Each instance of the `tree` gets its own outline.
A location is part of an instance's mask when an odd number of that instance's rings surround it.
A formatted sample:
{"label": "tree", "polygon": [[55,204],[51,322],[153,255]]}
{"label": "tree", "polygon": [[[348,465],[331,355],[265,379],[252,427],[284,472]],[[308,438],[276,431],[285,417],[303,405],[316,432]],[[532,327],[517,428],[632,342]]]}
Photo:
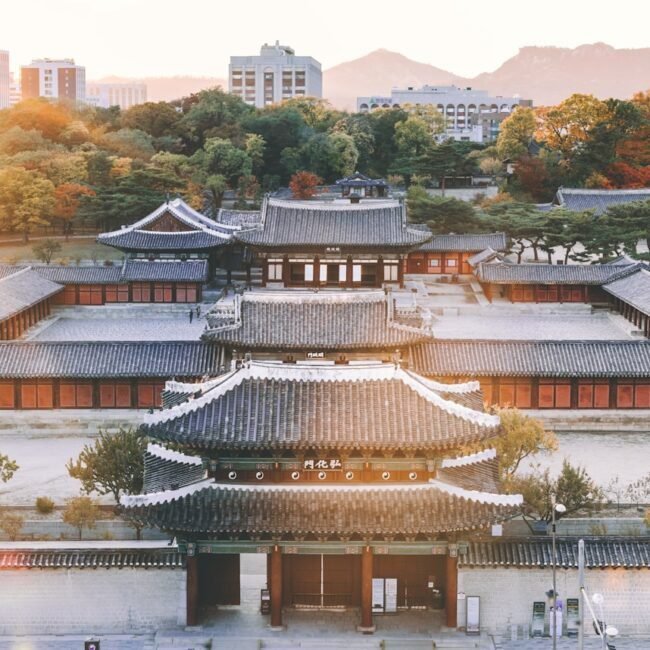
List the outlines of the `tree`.
{"label": "tree", "polygon": [[0,130],[14,126],[18,126],[26,131],[35,130],[40,132],[46,139],[58,142],[61,135],[73,119],[68,107],[60,102],[51,102],[44,98],[24,100],[2,114],[0,118]]}
{"label": "tree", "polygon": [[104,147],[120,156],[146,161],[150,160],[155,153],[153,142],[153,138],[147,133],[141,130],[125,128],[118,131],[105,134],[102,138],[101,142]]}
{"label": "tree", "polygon": [[146,441],[135,429],[120,428],[114,435],[100,429],[98,438],[93,445],[85,445],[76,461],[70,459],[66,466],[70,476],[81,481],[83,490],[88,494],[95,492],[101,495],[112,494],[117,504],[122,493],[137,494],[142,488],[144,469],[144,452],[146,448]]}
{"label": "tree", "polygon": [[176,126],[182,117],[174,108],[171,104],[163,101],[158,102],[149,102],[133,106],[122,113],[121,120],[123,127],[129,129],[136,129],[144,132],[156,139],[174,132]]}
{"label": "tree", "polygon": [[635,254],[638,240],[643,240],[647,246],[650,242],[650,200],[645,200],[610,206],[605,213],[603,221],[618,238],[618,241],[624,242],[629,253]]}
{"label": "tree", "polygon": [[426,223],[434,234],[446,234],[452,232],[474,232],[481,228],[474,209],[470,203],[447,197],[434,197],[429,195],[425,189],[419,186],[412,186],[407,192],[407,204],[409,220],[415,223]]}
{"label": "tree", "polygon": [[80,541],[82,538],[82,533],[84,528],[94,529],[99,513],[97,505],[94,500],[87,496],[81,496],[69,499],[66,507],[63,513],[63,522],[77,529]]}
{"label": "tree", "polygon": [[501,420],[500,433],[494,443],[499,461],[500,478],[505,485],[511,484],[523,461],[540,452],[555,451],[558,447],[557,439],[554,433],[546,430],[540,421],[524,414],[516,408],[509,408],[505,409],[495,409]]}
{"label": "tree", "polygon": [[444,195],[446,183],[446,177],[451,176],[466,175],[466,172],[472,173],[468,168],[468,164],[473,167],[473,163],[469,162],[457,144],[450,140],[444,142],[436,145],[432,143],[422,151],[418,158],[415,168],[419,174],[428,176],[437,181]]}
{"label": "tree", "polygon": [[322,179],[312,172],[304,171],[299,171],[292,176],[289,185],[293,198],[300,199],[307,199],[311,198],[315,195],[317,186],[322,184]]}
{"label": "tree", "polygon": [[8,482],[12,478],[14,474],[19,468],[19,467],[15,461],[11,459],[6,455],[0,453],[0,481],[4,483]]}
{"label": "tree", "polygon": [[76,215],[80,205],[80,198],[83,196],[94,196],[95,192],[86,186],[75,183],[65,183],[55,188],[54,194],[55,202],[53,216],[62,222],[65,235],[67,242],[71,229],[72,222]]}
{"label": "tree", "polygon": [[510,159],[516,159],[527,153],[528,147],[532,141],[535,133],[536,125],[535,115],[533,109],[526,107],[520,107],[515,110],[504,120],[500,126],[499,133],[496,145],[498,155],[501,160]]}
{"label": "tree", "polygon": [[49,225],[48,218],[54,206],[54,185],[49,181],[36,172],[29,171],[21,167],[9,167],[0,170],[0,227],[22,233],[24,242],[28,242],[29,234],[40,226]]}
{"label": "tree", "polygon": [[245,144],[245,150],[251,161],[253,173],[257,175],[262,170],[264,161],[264,154],[266,146],[264,139],[261,135],[252,133],[246,135]]}
{"label": "tree", "polygon": [[486,157],[480,161],[479,166],[480,170],[484,173],[489,175],[495,177],[501,173],[503,169],[503,163],[498,158],[494,157]]}
{"label": "tree", "polygon": [[432,136],[429,124],[423,118],[413,115],[395,125],[395,133],[394,137],[397,150],[397,155],[390,169],[391,173],[403,175],[406,186],[410,187],[412,175],[419,173],[421,166],[421,159],[432,146]]}
{"label": "tree", "polygon": [[38,260],[44,262],[49,265],[54,254],[58,252],[62,249],[61,243],[55,240],[49,238],[39,242],[32,247],[33,253]]}
{"label": "tree", "polygon": [[584,469],[578,466],[574,466],[565,458],[560,474],[555,478],[551,476],[549,470],[539,471],[516,478],[509,483],[509,492],[522,494],[525,506],[524,513],[532,518],[547,522],[552,521],[553,503],[560,503],[566,507],[565,515],[570,515],[585,509],[591,511],[600,507],[603,495],[602,491],[593,481]]}
{"label": "tree", "polygon": [[24,523],[24,519],[19,513],[5,513],[0,516],[0,528],[11,541],[16,541],[22,530]]}

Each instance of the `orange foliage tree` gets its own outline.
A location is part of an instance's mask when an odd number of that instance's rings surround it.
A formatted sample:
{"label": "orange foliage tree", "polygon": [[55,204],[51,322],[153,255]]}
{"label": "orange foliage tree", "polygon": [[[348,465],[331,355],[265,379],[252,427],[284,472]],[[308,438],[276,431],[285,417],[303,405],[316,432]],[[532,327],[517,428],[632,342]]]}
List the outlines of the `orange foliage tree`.
{"label": "orange foliage tree", "polygon": [[291,177],[289,185],[293,198],[302,199],[309,199],[315,195],[317,186],[322,184],[323,180],[314,173],[306,171],[298,171]]}
{"label": "orange foliage tree", "polygon": [[54,216],[63,223],[63,229],[67,240],[70,233],[72,221],[76,215],[80,204],[80,200],[82,196],[94,196],[95,192],[88,187],[80,184],[72,183],[64,183],[55,188],[54,195],[55,201]]}

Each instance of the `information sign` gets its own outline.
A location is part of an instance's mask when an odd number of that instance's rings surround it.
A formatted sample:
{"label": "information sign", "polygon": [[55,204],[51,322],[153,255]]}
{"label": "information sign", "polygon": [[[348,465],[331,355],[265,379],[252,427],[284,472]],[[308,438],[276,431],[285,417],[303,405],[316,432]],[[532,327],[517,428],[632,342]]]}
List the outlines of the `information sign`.
{"label": "information sign", "polygon": [[542,601],[535,601],[533,604],[533,610],[531,632],[531,637],[541,637],[544,635],[545,621],[545,615],[546,603]]}
{"label": "information sign", "polygon": [[480,597],[476,596],[466,596],[466,634],[471,635],[480,634]]}
{"label": "information sign", "polygon": [[579,600],[578,598],[567,598],[566,603],[567,634],[568,637],[577,638],[580,624]]}
{"label": "information sign", "polygon": [[383,578],[372,578],[372,613],[384,613],[385,609],[385,582]]}
{"label": "information sign", "polygon": [[385,613],[397,613],[397,585],[398,581],[394,578],[386,578],[385,581]]}

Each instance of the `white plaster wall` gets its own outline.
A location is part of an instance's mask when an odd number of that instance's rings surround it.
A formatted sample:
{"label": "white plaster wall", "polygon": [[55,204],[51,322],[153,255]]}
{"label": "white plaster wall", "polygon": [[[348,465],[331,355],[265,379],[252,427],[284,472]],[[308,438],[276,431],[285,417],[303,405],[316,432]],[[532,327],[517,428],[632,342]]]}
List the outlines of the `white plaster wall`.
{"label": "white plaster wall", "polygon": [[148,631],[186,625],[186,573],[179,569],[143,569],[139,568],[101,569],[28,569],[0,571],[0,635],[84,633],[124,633]]}
{"label": "white plaster wall", "polygon": [[[460,567],[458,579],[458,591],[470,596],[480,596],[481,627],[489,632],[503,634],[513,625],[521,625],[526,633],[529,629],[532,615],[533,601],[547,601],[547,622],[548,618],[548,601],[545,593],[552,588],[552,569],[492,568],[476,568]],[[650,568],[636,569],[591,569],[586,571],[585,587],[589,594],[600,593],[604,596],[604,616],[607,624],[617,627],[622,635],[650,635]],[[562,600],[579,597],[578,586],[578,571],[574,569],[557,569],[557,592]],[[585,612],[586,634],[594,634],[588,612]],[[462,607],[459,607],[459,626],[464,626]]]}

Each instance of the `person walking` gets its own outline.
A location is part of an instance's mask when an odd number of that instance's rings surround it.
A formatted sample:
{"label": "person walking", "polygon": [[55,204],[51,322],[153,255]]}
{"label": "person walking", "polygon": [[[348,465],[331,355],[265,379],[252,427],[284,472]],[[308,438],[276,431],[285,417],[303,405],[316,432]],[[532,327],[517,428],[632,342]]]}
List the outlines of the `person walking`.
{"label": "person walking", "polygon": [[201,313],[201,309],[200,305],[197,305],[196,308],[196,315],[197,319],[200,318]]}
{"label": "person walking", "polygon": [[192,323],[193,319],[194,313],[192,309],[190,309],[189,312],[189,320],[190,324]]}

